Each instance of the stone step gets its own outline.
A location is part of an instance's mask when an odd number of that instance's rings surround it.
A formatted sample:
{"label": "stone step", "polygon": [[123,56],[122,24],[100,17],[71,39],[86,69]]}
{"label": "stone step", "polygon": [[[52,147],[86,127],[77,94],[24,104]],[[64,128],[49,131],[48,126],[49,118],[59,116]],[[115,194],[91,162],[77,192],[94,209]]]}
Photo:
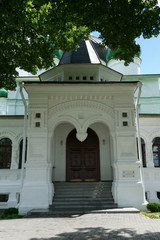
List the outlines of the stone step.
{"label": "stone step", "polygon": [[57,189],[59,188],[55,188],[55,192],[59,193],[62,192],[101,192],[99,193],[103,192],[107,192],[111,191],[111,188],[99,189],[94,189],[96,188],[92,189],[90,188],[86,189],[81,189],[77,188],[73,189],[67,188],[62,189],[64,188]]}
{"label": "stone step", "polygon": [[61,187],[63,189],[67,188],[67,189],[71,188],[69,189],[77,189],[75,188],[84,189],[106,189],[104,188],[108,189],[106,188],[111,188],[111,185],[98,185],[100,186],[96,185],[78,185],[80,184],[76,185],[75,184],[71,185],[55,185],[57,184],[54,185],[56,189],[57,188]]}
{"label": "stone step", "polygon": [[104,204],[85,204],[65,205],[63,204],[59,205],[55,204],[57,205],[53,205],[49,208],[52,209],[108,209],[112,206],[116,207],[116,205],[112,202]]}
{"label": "stone step", "polygon": [[95,201],[97,200],[93,201],[56,201],[58,200],[54,201],[54,203],[52,204],[56,205],[60,205],[64,204],[65,205],[70,205],[68,204],[72,205],[87,204],[98,204],[96,205],[101,204],[103,204],[114,203],[113,199],[108,199],[110,200],[100,201],[102,200]]}
{"label": "stone step", "polygon": [[91,191],[89,192],[96,191],[100,191],[98,192],[105,191],[110,191],[111,189],[111,187],[105,188],[77,188],[79,187],[75,188],[69,188],[65,187],[67,188],[56,188],[54,189],[58,192],[65,191],[75,191],[73,192],[78,191],[86,191],[84,192]]}
{"label": "stone step", "polygon": [[105,198],[99,198],[101,197],[96,198],[92,198],[88,197],[88,198],[86,197],[82,198],[84,197],[74,198],[75,197],[71,198],[67,197],[69,198],[64,197],[62,198],[56,198],[58,197],[54,198],[54,202],[59,202],[63,201],[68,202],[72,202],[72,201],[76,202],[79,201],[77,202],[82,201],[88,201],[86,202],[97,201],[95,202],[100,201],[109,201],[113,200],[113,199],[112,195],[111,197]]}
{"label": "stone step", "polygon": [[81,195],[77,194],[73,195],[67,195],[69,194],[63,195],[64,194],[60,195],[55,195],[53,199],[53,200],[57,199],[61,200],[59,199],[66,199],[68,201],[70,199],[76,199],[74,200],[79,199],[86,199],[84,198],[93,200],[96,199],[104,199],[113,198],[111,194],[105,195],[85,195],[79,194]]}
{"label": "stone step", "polygon": [[57,205],[58,204],[54,205],[50,205],[52,206],[50,208],[54,209],[54,208],[58,209],[56,208],[73,209],[71,208],[75,209],[88,208],[88,209],[96,207],[94,208],[102,208],[100,209],[105,208],[110,208],[110,206],[114,206],[112,205],[117,206],[113,203],[115,202],[108,202],[110,203],[100,204],[77,204],[71,205],[73,204],[68,204],[66,208],[66,205],[61,204]]}
{"label": "stone step", "polygon": [[58,191],[60,192],[55,191],[55,196],[69,195],[73,195],[74,197],[74,195],[85,196],[95,196],[100,195],[100,196],[104,195],[105,196],[109,195],[110,191],[106,192],[102,191],[104,192],[92,191],[85,191],[87,192],[83,191],[74,191],[76,192],[72,191],[60,191],[62,192]]}
{"label": "stone step", "polygon": [[54,183],[55,187],[56,185],[61,186],[111,186],[112,184],[112,182],[58,182],[60,183],[56,182]]}
{"label": "stone step", "polygon": [[59,193],[64,192],[82,192],[86,193],[89,192],[94,192],[92,193],[96,192],[100,193],[105,192],[103,193],[107,192],[105,193],[110,192],[111,192],[111,188],[105,189],[94,189],[96,188],[92,189],[91,188],[85,189],[78,189],[80,188],[74,189],[67,189],[69,188],[62,189],[64,188],[59,189],[55,188],[55,192]]}
{"label": "stone step", "polygon": [[69,216],[85,214],[90,213],[105,213],[103,214],[109,213],[107,214],[111,213],[113,214],[122,213],[120,214],[126,213],[124,214],[129,213],[136,214],[140,212],[138,209],[134,208],[118,208],[116,204],[113,205],[115,206],[110,206],[110,208],[93,210],[89,209],[91,210],[83,209],[79,210],[75,209],[57,209],[59,210],[53,209],[48,209],[46,212],[46,209],[33,209],[33,210],[29,212],[27,217],[36,217],[57,216]]}
{"label": "stone step", "polygon": [[110,182],[75,182],[62,182],[58,183],[55,183],[55,196],[54,196],[52,205],[50,205],[49,211],[51,210],[54,214],[59,213],[70,213],[72,212],[76,213],[91,212],[89,211],[108,209],[116,208],[117,206],[114,202],[111,192],[111,187],[112,183]]}
{"label": "stone step", "polygon": [[83,190],[88,189],[93,189],[91,190],[98,189],[103,189],[101,190],[106,189],[111,189],[111,186],[107,185],[109,186],[86,186],[80,185],[82,186],[75,185],[77,186],[55,186],[55,189],[61,189],[59,188],[64,189],[85,189]]}
{"label": "stone step", "polygon": [[80,193],[89,193],[87,192],[94,193],[107,193],[111,192],[111,188],[105,189],[82,189],[76,188],[78,189],[66,189],[68,188],[64,189],[59,189],[55,188],[55,193],[63,193],[63,192],[65,193],[70,192],[70,193],[72,192],[77,193],[75,192]]}
{"label": "stone step", "polygon": [[103,192],[98,191],[100,192],[96,191],[77,191],[79,190],[75,191],[56,191],[55,189],[55,196],[62,195],[84,195],[82,196],[87,195],[93,196],[91,195],[95,196],[93,195],[107,195],[111,194],[111,191],[106,192],[102,191]]}
{"label": "stone step", "polygon": [[79,182],[54,182],[55,185],[93,185],[91,186],[96,185],[103,185],[112,184],[112,181],[107,181],[93,182],[81,181]]}

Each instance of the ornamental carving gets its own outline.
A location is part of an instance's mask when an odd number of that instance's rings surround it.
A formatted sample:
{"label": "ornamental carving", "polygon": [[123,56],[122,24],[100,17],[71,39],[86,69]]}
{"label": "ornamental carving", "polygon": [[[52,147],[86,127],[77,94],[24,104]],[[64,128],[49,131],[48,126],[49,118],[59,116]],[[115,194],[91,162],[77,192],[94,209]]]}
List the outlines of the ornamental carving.
{"label": "ornamental carving", "polygon": [[2,129],[4,130],[0,131],[0,139],[4,138],[8,138],[12,140],[13,141],[15,139],[16,135],[16,133],[11,130],[6,129]]}
{"label": "ornamental carving", "polygon": [[135,176],[135,172],[132,170],[124,170],[122,173],[123,178],[134,178]]}
{"label": "ornamental carving", "polygon": [[80,142],[82,142],[86,139],[88,134],[85,132],[77,132],[76,137]]}
{"label": "ornamental carving", "polygon": [[155,129],[157,130],[152,131],[152,132],[149,137],[151,140],[151,142],[154,138],[159,137],[160,137],[160,128]]}
{"label": "ornamental carving", "polygon": [[75,101],[71,101],[63,103],[57,104],[56,106],[52,107],[50,111],[49,110],[49,115],[55,114],[61,112],[71,110],[77,108],[75,109],[82,108],[89,108],[106,113],[112,117],[112,118],[114,117],[114,113],[113,109],[105,104],[99,102],[86,100],[73,100]]}
{"label": "ornamental carving", "polygon": [[74,100],[111,100],[114,98],[111,96],[92,96],[84,95],[86,96],[82,95],[84,96],[80,95],[82,96],[50,96],[49,99],[52,100],[69,100],[67,101]]}

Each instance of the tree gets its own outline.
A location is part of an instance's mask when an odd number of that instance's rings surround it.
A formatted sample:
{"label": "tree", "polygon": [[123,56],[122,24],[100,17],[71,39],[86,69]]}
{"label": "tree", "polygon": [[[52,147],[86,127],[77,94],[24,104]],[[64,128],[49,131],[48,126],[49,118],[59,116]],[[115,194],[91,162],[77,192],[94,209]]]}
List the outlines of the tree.
{"label": "tree", "polygon": [[18,75],[16,68],[18,67],[34,74],[41,68],[47,69],[54,65],[55,50],[61,49],[67,51],[78,48],[77,42],[81,39],[89,39],[89,33],[96,30],[100,32],[103,42],[114,51],[119,48],[120,50],[116,52],[114,58],[124,59],[126,64],[132,61],[135,54],[140,50],[140,46],[135,43],[135,39],[142,34],[144,38],[149,38],[153,36],[158,36],[160,28],[160,9],[157,5],[157,0],[92,0],[57,0],[56,2],[49,0],[8,0],[10,1],[0,0],[0,88],[4,87],[11,90],[15,88],[16,84],[14,80]]}

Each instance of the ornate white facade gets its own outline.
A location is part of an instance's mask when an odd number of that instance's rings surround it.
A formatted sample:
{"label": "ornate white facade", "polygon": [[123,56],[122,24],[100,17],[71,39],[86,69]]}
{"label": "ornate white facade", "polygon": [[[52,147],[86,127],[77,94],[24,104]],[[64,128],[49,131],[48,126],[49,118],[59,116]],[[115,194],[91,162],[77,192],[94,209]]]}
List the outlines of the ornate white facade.
{"label": "ornate white facade", "polygon": [[[0,101],[1,106],[0,111],[0,140],[5,138],[10,139],[12,143],[11,154],[11,163],[9,168],[0,169],[0,195],[8,195],[8,200],[0,203],[0,208],[13,207],[18,207],[20,212],[24,214],[34,209],[47,209],[52,202],[55,193],[54,186],[55,181],[67,181],[67,169],[66,160],[68,152],[66,143],[69,135],[73,129],[76,129],[76,137],[80,143],[87,139],[88,129],[94,130],[99,140],[99,177],[88,177],[87,181],[91,179],[98,181],[112,181],[112,194],[115,202],[119,207],[134,206],[141,209],[146,205],[145,192],[148,201],[152,201],[159,202],[158,193],[160,190],[160,167],[154,167],[153,150],[152,152],[153,139],[160,137],[160,126],[159,81],[160,75],[151,75],[147,76],[139,75],[131,75],[139,66],[136,62],[127,67],[122,68],[122,64],[119,65],[119,72],[116,64],[116,71],[97,62],[95,63],[67,64],[62,62],[60,65],[40,75],[40,78],[36,77],[27,77],[19,78],[18,81],[24,81],[24,86],[23,91],[28,107],[27,132],[27,157],[24,167],[24,175],[19,163],[21,160],[20,143],[23,138],[24,130],[24,108],[20,93],[19,87],[13,92],[8,92],[8,98],[1,98]],[[139,80],[143,84],[141,97],[139,103],[140,135],[143,139],[145,143],[146,168],[142,166],[137,155],[137,127],[135,123],[135,100],[139,91],[138,84]],[[76,172],[71,177],[76,179]],[[94,61],[98,61],[94,55]]]}

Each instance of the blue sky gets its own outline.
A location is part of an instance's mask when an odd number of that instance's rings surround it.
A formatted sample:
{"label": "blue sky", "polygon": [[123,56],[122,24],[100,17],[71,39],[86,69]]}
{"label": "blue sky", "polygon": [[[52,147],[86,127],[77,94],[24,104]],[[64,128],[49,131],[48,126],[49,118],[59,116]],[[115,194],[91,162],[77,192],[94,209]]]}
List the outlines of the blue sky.
{"label": "blue sky", "polygon": [[141,48],[141,57],[142,61],[141,66],[141,74],[160,74],[160,34],[157,38],[153,37],[150,39],[143,39],[142,37],[138,39],[136,39],[137,43],[140,44]]}
{"label": "blue sky", "polygon": [[[160,74],[160,34],[157,38],[153,37],[149,39],[143,39],[142,37],[138,39],[136,39],[137,43],[141,46],[141,57],[142,61],[141,66],[141,74]],[[158,4],[160,7],[160,0],[158,0]]]}

